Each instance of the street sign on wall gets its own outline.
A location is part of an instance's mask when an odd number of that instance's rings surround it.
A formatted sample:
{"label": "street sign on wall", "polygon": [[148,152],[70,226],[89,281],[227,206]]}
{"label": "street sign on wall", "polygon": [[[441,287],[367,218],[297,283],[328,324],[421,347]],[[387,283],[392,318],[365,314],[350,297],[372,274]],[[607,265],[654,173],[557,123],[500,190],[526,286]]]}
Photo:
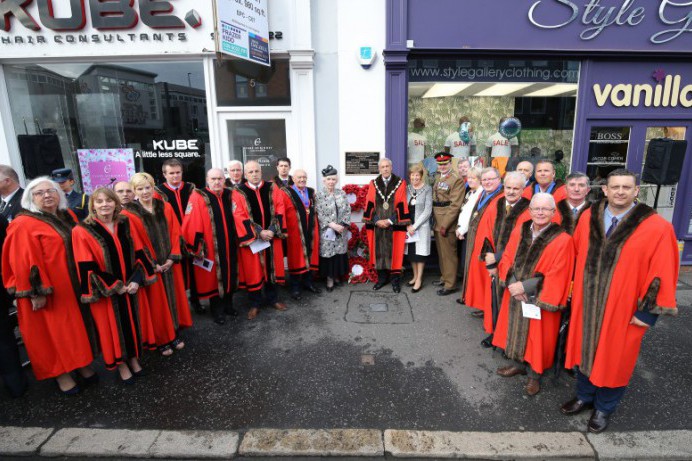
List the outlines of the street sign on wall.
{"label": "street sign on wall", "polygon": [[226,55],[243,59],[267,66],[270,65],[268,14],[267,7],[267,0],[216,0],[215,4],[216,24],[216,51]]}

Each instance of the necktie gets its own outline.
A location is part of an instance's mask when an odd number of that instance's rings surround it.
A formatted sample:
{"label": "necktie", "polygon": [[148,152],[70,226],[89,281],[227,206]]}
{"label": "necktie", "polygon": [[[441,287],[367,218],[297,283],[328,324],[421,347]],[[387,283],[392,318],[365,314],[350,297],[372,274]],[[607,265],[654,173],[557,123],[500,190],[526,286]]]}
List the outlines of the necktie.
{"label": "necktie", "polygon": [[608,238],[614,231],[618,223],[618,219],[615,217],[613,217],[609,228],[606,233],[606,238]]}
{"label": "necktie", "polygon": [[572,210],[574,216],[576,216],[578,214],[579,210],[578,208],[574,207]]}
{"label": "necktie", "polygon": [[286,185],[288,184],[288,180],[283,180],[283,184]]}
{"label": "necktie", "polygon": [[510,212],[512,208],[513,207],[509,204],[507,204],[506,207],[506,214],[508,215]]}
{"label": "necktie", "polygon": [[1,204],[0,205],[0,213],[5,211],[6,207],[7,209],[8,202],[4,200],[0,200]]}

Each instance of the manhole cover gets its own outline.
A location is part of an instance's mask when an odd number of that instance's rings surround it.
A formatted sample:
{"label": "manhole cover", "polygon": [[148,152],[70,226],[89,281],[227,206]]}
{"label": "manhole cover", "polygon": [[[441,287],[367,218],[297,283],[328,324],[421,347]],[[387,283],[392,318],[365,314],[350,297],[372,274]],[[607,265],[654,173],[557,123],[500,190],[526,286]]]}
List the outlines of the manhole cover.
{"label": "manhole cover", "polygon": [[371,304],[370,305],[370,310],[373,312],[387,312],[388,308],[386,303],[373,303]]}
{"label": "manhole cover", "polygon": [[375,293],[371,291],[356,291],[350,293],[345,320],[349,322],[368,324],[408,324],[413,322],[412,310],[408,298],[405,294],[381,293],[383,292]]}

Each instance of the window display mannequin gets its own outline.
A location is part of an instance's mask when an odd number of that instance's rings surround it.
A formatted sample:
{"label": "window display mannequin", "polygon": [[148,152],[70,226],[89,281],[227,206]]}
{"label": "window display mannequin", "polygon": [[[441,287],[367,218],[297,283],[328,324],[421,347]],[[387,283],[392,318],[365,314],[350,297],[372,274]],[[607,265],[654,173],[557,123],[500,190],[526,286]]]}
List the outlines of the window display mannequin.
{"label": "window display mannequin", "polygon": [[407,162],[409,167],[423,161],[426,153],[427,139],[425,135],[421,133],[425,126],[425,121],[421,118],[415,118],[413,122],[413,127],[408,136],[408,153]]}
{"label": "window display mannequin", "polygon": [[447,153],[451,153],[454,158],[469,158],[476,155],[476,141],[470,121],[470,120],[466,115],[459,118],[459,126],[456,132],[452,133],[445,139],[444,150]]}
{"label": "window display mannequin", "polygon": [[[519,142],[516,136],[509,138],[505,137],[498,127],[498,131],[489,137],[486,141],[486,155],[488,158],[488,164],[495,168],[504,176],[509,157],[514,157],[518,156],[519,150]],[[499,122],[499,128],[510,117],[502,117]]]}

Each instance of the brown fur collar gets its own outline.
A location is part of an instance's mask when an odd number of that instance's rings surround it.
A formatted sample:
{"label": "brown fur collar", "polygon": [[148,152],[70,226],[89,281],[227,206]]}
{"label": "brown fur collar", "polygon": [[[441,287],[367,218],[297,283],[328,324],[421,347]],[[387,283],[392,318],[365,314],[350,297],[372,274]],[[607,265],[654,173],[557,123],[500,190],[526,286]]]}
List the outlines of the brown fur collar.
{"label": "brown fur collar", "polygon": [[584,269],[583,286],[583,318],[581,372],[588,376],[591,372],[601,330],[605,307],[613,275],[623,247],[626,242],[640,224],[655,213],[653,209],[646,205],[640,203],[633,208],[618,225],[610,237],[606,239],[603,222],[603,217],[608,200],[604,199],[592,205],[589,234],[589,241],[586,264]]}
{"label": "brown fur collar", "polygon": [[497,207],[497,215],[493,232],[493,237],[495,244],[495,252],[503,252],[506,245],[519,217],[529,207],[530,199],[522,198],[511,208],[508,215],[506,211],[506,198],[502,197],[498,200]]}
{"label": "brown fur collar", "polygon": [[579,220],[585,211],[591,207],[591,203],[587,201],[583,207],[579,211],[576,217],[574,215],[572,211],[572,207],[566,199],[557,203],[557,208],[562,218],[561,226],[571,235],[573,234],[577,224]]}
{"label": "brown fur collar", "polygon": [[[541,274],[535,272],[535,268],[548,245],[557,237],[566,232],[560,225],[552,224],[546,229],[532,242],[531,221],[526,221],[521,228],[521,239],[518,246],[514,262],[507,275],[508,281],[513,275],[516,280],[521,281],[536,277],[543,278]],[[528,332],[530,321],[523,314],[520,301],[510,297],[508,330],[507,334],[506,355],[511,359],[523,361],[528,337]],[[540,294],[542,287],[541,282],[536,298]]]}

